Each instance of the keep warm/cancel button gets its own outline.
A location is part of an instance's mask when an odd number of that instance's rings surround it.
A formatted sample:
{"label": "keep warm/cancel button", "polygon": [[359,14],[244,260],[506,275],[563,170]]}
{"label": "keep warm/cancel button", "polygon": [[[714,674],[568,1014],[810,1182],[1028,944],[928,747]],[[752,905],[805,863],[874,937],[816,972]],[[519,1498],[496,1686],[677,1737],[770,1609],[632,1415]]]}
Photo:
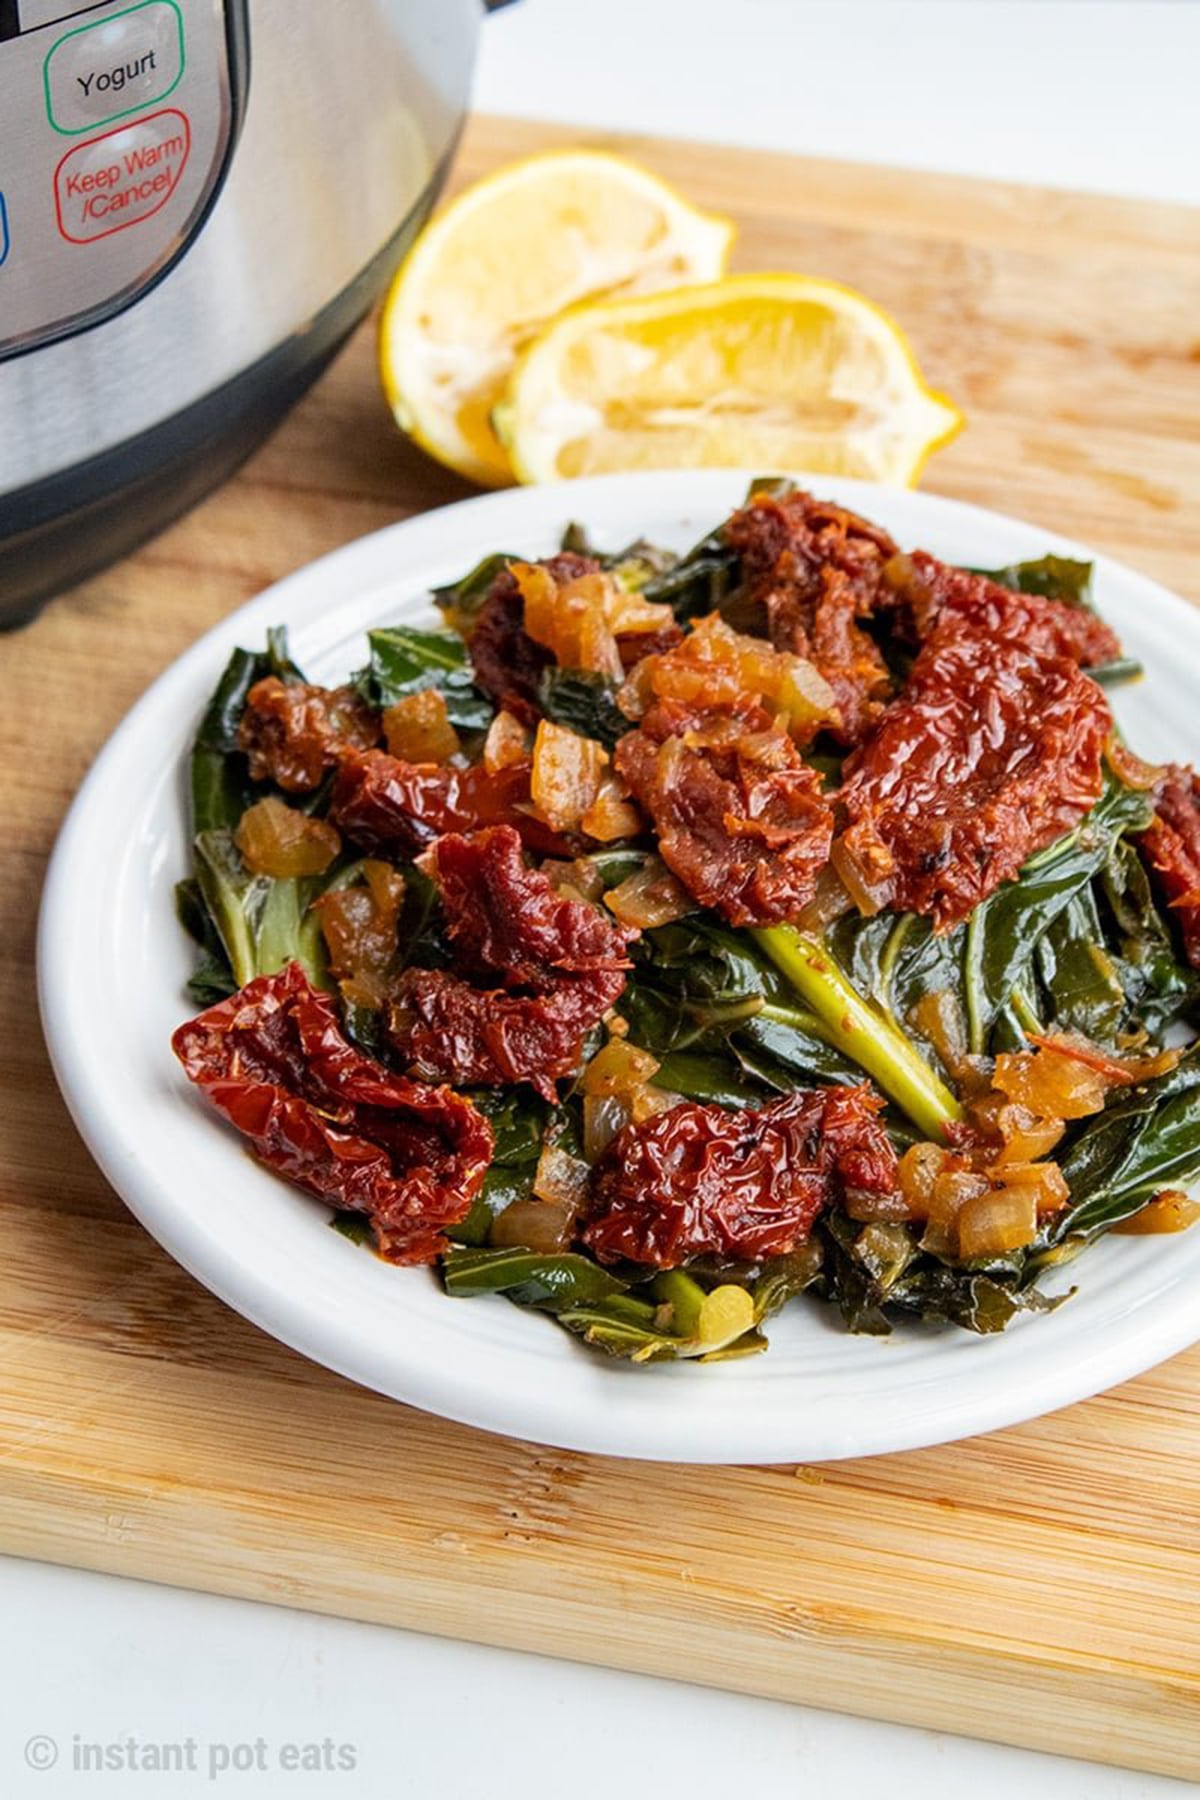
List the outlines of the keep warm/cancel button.
{"label": "keep warm/cancel button", "polygon": [[190,129],[186,115],[176,109],[167,109],[76,146],[60,162],[55,174],[55,195],[60,234],[70,242],[85,243],[143,221],[163,207],[177,185],[190,153]]}

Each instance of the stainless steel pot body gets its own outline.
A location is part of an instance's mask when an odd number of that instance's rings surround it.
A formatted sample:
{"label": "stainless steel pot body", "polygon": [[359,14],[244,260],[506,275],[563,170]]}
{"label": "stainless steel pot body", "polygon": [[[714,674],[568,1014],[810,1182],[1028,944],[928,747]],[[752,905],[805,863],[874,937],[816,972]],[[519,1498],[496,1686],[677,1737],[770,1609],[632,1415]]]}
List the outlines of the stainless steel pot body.
{"label": "stainless steel pot body", "polygon": [[24,614],[43,597],[149,533],[211,485],[273,425],[370,305],[430,206],[463,117],[481,11],[479,0],[118,0],[82,7],[71,0],[0,0],[0,617]]}

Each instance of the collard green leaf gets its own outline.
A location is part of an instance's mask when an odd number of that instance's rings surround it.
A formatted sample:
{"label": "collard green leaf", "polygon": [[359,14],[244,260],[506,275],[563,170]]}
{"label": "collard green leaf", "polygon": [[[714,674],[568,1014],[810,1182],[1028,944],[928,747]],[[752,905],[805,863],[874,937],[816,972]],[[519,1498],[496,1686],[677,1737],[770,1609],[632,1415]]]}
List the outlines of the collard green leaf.
{"label": "collard green leaf", "polygon": [[431,968],[444,966],[452,959],[442,928],[442,914],[439,894],[436,884],[424,871],[410,863],[398,865],[406,886],[397,925],[397,972],[412,966]]}
{"label": "collard green leaf", "polygon": [[767,957],[760,953],[749,935],[730,929],[710,914],[692,916],[645,932],[634,950],[638,971],[644,969],[655,984],[676,993],[691,1003],[722,1006],[752,998],[778,998],[787,991]]}
{"label": "collard green leaf", "polygon": [[611,751],[618,739],[631,729],[631,723],[621,711],[616,702],[618,683],[602,674],[584,670],[567,670],[552,666],[544,671],[538,686],[538,704],[545,717],[585,737],[597,740]]}
{"label": "collard green leaf", "polygon": [[947,1129],[961,1117],[961,1104],[936,1069],[886,1009],[852,984],[827,943],[821,938],[786,925],[757,928],[751,934],[757,946],[766,951],[829,1036],[831,1044],[856,1063],[926,1136],[935,1142],[943,1142]]}
{"label": "collard green leaf", "polygon": [[1106,942],[1124,992],[1126,1007],[1124,1026],[1128,1031],[1142,1027],[1158,1039],[1170,1024],[1194,1010],[1200,997],[1200,973],[1190,967],[1177,946],[1177,936],[1167,913],[1158,906],[1144,862],[1133,844],[1120,840],[1094,885]]}
{"label": "collard green leaf", "polygon": [[397,625],[369,632],[370,662],[356,679],[360,690],[369,702],[385,709],[405,697],[433,686],[444,698],[449,719],[460,731],[486,730],[494,711],[491,702],[476,688],[466,647],[456,632],[443,630],[428,631]]}
{"label": "collard green leaf", "polygon": [[291,657],[287,627],[283,626],[268,627],[266,656],[269,672],[286,683],[303,682],[306,677]]}
{"label": "collard green leaf", "polygon": [[993,1028],[1017,991],[1033,988],[1033,960],[1038,944],[1049,928],[1107,863],[1120,836],[1145,827],[1152,813],[1148,795],[1125,787],[1110,776],[1104,794],[1079,827],[1028,861],[1017,880],[1004,884],[977,908],[963,927],[964,986],[972,1050],[980,1054],[989,1048]]}
{"label": "collard green leaf", "polygon": [[187,983],[188,996],[202,1009],[236,992],[237,986],[222,940],[210,914],[198,881],[193,876],[176,883],[175,892],[176,917],[199,947],[201,955]]}
{"label": "collard green leaf", "polygon": [[[646,581],[640,590],[648,601],[670,605],[681,622],[718,610],[725,610],[730,602],[737,611],[741,561],[726,540],[723,521],[661,573]],[[786,477],[760,476],[752,479],[747,490],[747,502],[759,493],[781,497],[793,491],[795,484]],[[739,615],[729,621],[741,625],[748,623]]]}
{"label": "collard green leaf", "polygon": [[483,1089],[472,1091],[469,1097],[488,1120],[493,1130],[494,1149],[481,1192],[466,1218],[446,1232],[454,1241],[477,1246],[486,1243],[494,1219],[516,1202],[530,1198],[546,1132],[555,1117],[555,1110],[526,1086],[509,1089]]}
{"label": "collard green leaf", "polygon": [[1153,1080],[1116,1091],[1102,1113],[1082,1125],[1059,1164],[1071,1194],[1071,1205],[1054,1221],[1051,1243],[1078,1236],[1091,1238],[1129,1217],[1162,1188],[1182,1186],[1200,1175],[1200,1048],[1191,1048],[1173,1070]]}
{"label": "collard green leaf", "polygon": [[624,1294],[628,1284],[587,1257],[571,1253],[549,1256],[518,1249],[465,1248],[452,1250],[443,1258],[442,1271],[447,1293],[459,1297],[502,1292],[520,1305],[556,1311],[569,1306],[582,1305]]}
{"label": "collard green leaf", "polygon": [[1042,1022],[1063,1030],[1076,1030],[1098,1042],[1111,1043],[1122,1026],[1127,1004],[1118,966],[1104,944],[1102,926],[1092,884],[1083,887],[1051,923],[1037,945],[1036,963],[1048,1005]]}
{"label": "collard green leaf", "polygon": [[939,1061],[937,1047],[923,1035],[917,1024],[919,1004],[933,994],[942,997],[958,1018],[965,1042],[966,1030],[962,933],[934,934],[929,921],[916,915],[884,912],[866,919],[853,912],[837,922],[829,934],[830,945],[854,987],[878,1006],[917,1045],[928,1060]]}
{"label": "collard green leaf", "polygon": [[1066,558],[1053,554],[997,569],[980,571],[999,584],[1012,590],[1055,600],[1071,605],[1091,607],[1093,567],[1091,562]]}
{"label": "collard green leaf", "polygon": [[793,1298],[808,1289],[820,1275],[824,1259],[824,1253],[819,1239],[813,1238],[789,1254],[769,1259],[751,1285],[757,1319],[760,1325],[773,1317]]}
{"label": "collard green leaf", "polygon": [[603,565],[627,592],[642,592],[650,581],[667,574],[679,561],[678,554],[639,538],[619,552],[601,558]]}
{"label": "collard green leaf", "polygon": [[794,1011],[768,1006],[731,1032],[729,1044],[742,1068],[779,1091],[816,1083],[854,1084],[862,1080],[862,1070],[830,1044],[818,1019],[798,1008]]}
{"label": "collard green leaf", "polygon": [[433,590],[433,599],[455,631],[467,635],[484,603],[492,584],[510,563],[518,559],[513,553],[501,552],[486,556],[458,581]]}
{"label": "collard green leaf", "polygon": [[954,1266],[925,1253],[905,1225],[858,1225],[838,1213],[826,1215],[818,1228],[828,1251],[820,1286],[826,1297],[838,1305],[848,1329],[880,1336],[890,1331],[895,1317],[915,1316],[928,1323],[950,1323],[985,1335],[1004,1329],[1018,1313],[1051,1311],[1062,1299],[1046,1297],[1027,1281],[1024,1253],[986,1266]]}
{"label": "collard green leaf", "polygon": [[371,1248],[374,1244],[374,1233],[369,1220],[365,1214],[349,1210],[337,1210],[329,1221],[331,1228],[352,1243]]}
{"label": "collard green leaf", "polygon": [[562,551],[592,557],[628,591],[640,591],[649,580],[670,570],[679,560],[676,553],[641,538],[614,552],[604,552],[594,545],[585,526],[573,521],[564,530],[559,544]]}
{"label": "collard green leaf", "polygon": [[725,1282],[711,1288],[702,1285],[683,1269],[656,1275],[644,1289],[558,1310],[559,1322],[608,1354],[637,1362],[690,1359],[709,1361],[758,1352],[765,1348],[753,1294],[742,1285]]}
{"label": "collard green leaf", "polygon": [[734,1108],[760,1107],[770,1094],[762,1085],[741,1078],[738,1064],[727,1055],[705,1054],[692,1051],[673,1051],[663,1055],[655,1080],[657,1085],[686,1099]]}
{"label": "collard green leaf", "polygon": [[1113,686],[1127,681],[1139,679],[1144,675],[1144,666],[1134,658],[1120,657],[1105,663],[1089,667],[1087,671],[1090,678],[1102,686]]}
{"label": "collard green leaf", "polygon": [[249,688],[272,671],[266,655],[235,649],[207,706],[196,735],[190,765],[192,825],[194,833],[233,828],[257,793],[250,781],[246,760],[238,748],[238,730]]}
{"label": "collard green leaf", "polygon": [[311,909],[311,901],[333,883],[334,878],[278,880],[248,872],[229,830],[213,830],[199,834],[195,842],[196,882],[213,927],[219,938],[237,989],[257,976],[274,973],[295,959],[316,986],[324,986],[328,978],[318,917]]}
{"label": "collard green leaf", "polygon": [[857,1067],[833,1048],[819,1020],[796,1002],[785,982],[747,934],[732,930],[711,916],[700,914],[645,932],[635,951],[635,968],[619,1004],[633,1041],[663,1059],[656,1082],[689,1098],[738,1106],[761,1104],[774,1092],[786,1091],[805,1081],[851,1081],[861,1077]]}
{"label": "collard green leaf", "polygon": [[892,1287],[887,1305],[932,1323],[947,1322],[983,1335],[1003,1331],[1019,1313],[1043,1313],[1055,1310],[1067,1296],[1048,1297],[1032,1286],[1023,1286],[982,1273],[956,1269],[930,1261]]}

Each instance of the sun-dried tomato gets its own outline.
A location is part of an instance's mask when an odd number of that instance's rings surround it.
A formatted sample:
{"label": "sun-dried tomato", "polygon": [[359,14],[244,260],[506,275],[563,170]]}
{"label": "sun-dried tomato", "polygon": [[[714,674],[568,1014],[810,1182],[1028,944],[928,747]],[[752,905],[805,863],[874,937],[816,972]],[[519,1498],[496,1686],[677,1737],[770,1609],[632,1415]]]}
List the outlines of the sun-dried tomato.
{"label": "sun-dried tomato", "polygon": [[1101,794],[1103,746],[1112,722],[1102,691],[1069,659],[1040,655],[1005,636],[996,637],[950,616],[936,627],[915,661],[907,689],[888,707],[868,741],[850,757],[838,800],[848,824],[834,848],[834,861],[853,890],[864,889],[880,904],[929,915],[940,930],[964,918],[1003,881],[1014,876],[1028,857],[1077,824]]}
{"label": "sun-dried tomato", "polygon": [[357,845],[369,851],[396,849],[407,855],[416,854],[444,832],[467,831],[494,824],[514,825],[529,848],[552,856],[568,850],[566,840],[530,812],[531,761],[527,758],[491,773],[480,764],[465,768],[407,763],[376,749],[361,753],[350,752],[342,758],[330,798],[329,817]]}
{"label": "sun-dried tomato", "polygon": [[991,636],[1012,640],[1045,655],[1066,657],[1088,668],[1121,655],[1117,635],[1089,609],[1012,591],[983,576],[942,562],[925,552],[902,555],[886,532],[847,510],[800,491],[778,499],[761,495],[732,517],[724,530],[728,542],[740,554],[747,597],[762,607],[773,643],[810,659],[835,691],[842,719],[839,737],[851,746],[862,741],[889,694],[889,674],[878,646],[863,622],[880,618],[902,639],[916,646],[952,614]]}
{"label": "sun-dried tomato", "polygon": [[613,764],[653,823],[661,857],[683,886],[702,904],[719,910],[734,926],[767,925],[794,918],[812,896],[818,876],[829,857],[834,819],[817,773],[806,765],[791,739],[760,708],[744,713],[686,714],[683,733],[669,705],[658,705],[647,714],[640,728],[618,740]]}
{"label": "sun-dried tomato", "polygon": [[902,559],[904,574],[896,593],[910,612],[919,637],[925,638],[936,624],[945,628],[953,617],[972,630],[1018,644],[1041,655],[1067,658],[1088,669],[1121,656],[1121,643],[1110,627],[1088,608],[1011,590],[986,577],[942,562],[922,551]]}
{"label": "sun-dried tomato", "polygon": [[422,1075],[487,1086],[527,1080],[544,1096],[554,1098],[556,1080],[576,1072],[587,1033],[615,1003],[623,989],[629,964],[627,945],[637,933],[621,928],[588,903],[561,896],[546,877],[524,865],[518,833],[503,826],[466,835],[441,836],[430,855],[430,870],[440,890],[446,930],[454,951],[456,971],[412,969],[401,978],[391,1015],[390,1036],[396,1048]]}
{"label": "sun-dried tomato", "polygon": [[1189,964],[1200,968],[1200,778],[1188,765],[1171,765],[1156,797],[1155,817],[1137,842],[1154,879],[1178,922]]}
{"label": "sun-dried tomato", "polygon": [[[506,567],[493,581],[475,623],[468,646],[476,682],[495,702],[526,724],[534,724],[541,713],[536,697],[541,674],[555,661],[550,650],[535,641],[523,628],[524,603],[515,575]],[[599,570],[601,564],[594,558],[566,551],[540,561],[556,581],[568,581]]]}
{"label": "sun-dried tomato", "polygon": [[782,497],[758,496],[728,521],[724,536],[741,558],[743,579],[749,598],[765,610],[767,630],[775,646],[810,660],[833,689],[841,720],[837,733],[843,743],[859,742],[889,693],[889,672],[877,645],[860,623],[893,605],[883,570],[897,548],[886,532],[849,511],[801,491]]}
{"label": "sun-dried tomato", "polygon": [[314,791],[345,749],[366,749],[380,740],[379,716],[348,686],[330,690],[300,682],[284,682],[270,675],[251,686],[239,728],[239,745],[249,758],[251,779],[272,781],[289,793]]}
{"label": "sun-dried tomato", "polygon": [[897,1162],[891,1143],[877,1116],[883,1101],[868,1087],[797,1090],[757,1110],[736,1111],[686,1101],[618,1133],[595,1170],[583,1241],[601,1261],[627,1260],[664,1269],[707,1255],[752,1259],[786,1253],[807,1239],[816,1216],[851,1193],[891,1194],[897,1186]]}
{"label": "sun-dried tomato", "polygon": [[360,1053],[342,1035],[332,999],[314,989],[297,963],[260,979],[178,1028],[171,1043],[186,1072],[224,1116],[247,1137],[258,1160],[333,1206],[362,1212],[370,1218],[381,1254],[399,1263],[428,1263],[446,1249],[443,1228],[462,1220],[479,1192],[494,1148],[490,1126],[469,1101],[446,1088],[434,1088],[397,1075]]}

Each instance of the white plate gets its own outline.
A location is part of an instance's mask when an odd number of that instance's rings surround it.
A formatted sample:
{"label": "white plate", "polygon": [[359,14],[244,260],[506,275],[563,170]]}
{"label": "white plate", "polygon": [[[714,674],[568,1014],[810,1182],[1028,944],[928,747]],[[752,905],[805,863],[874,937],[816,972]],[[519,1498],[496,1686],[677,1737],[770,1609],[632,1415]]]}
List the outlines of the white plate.
{"label": "white plate", "polygon": [[[495,1298],[450,1301],[429,1272],[393,1269],[328,1228],[328,1210],[257,1166],[185,1080],[168,1046],[171,1032],[189,1010],[183,990],[193,953],[172,913],[172,883],[187,870],[184,761],[199,714],[233,646],[259,647],[269,624],[286,623],[298,663],[317,680],[337,681],[362,661],[367,627],[429,613],[428,587],[454,579],[491,550],[546,554],[569,519],[583,520],[600,544],[614,547],[640,534],[682,549],[735,506],[745,491],[744,474],[705,472],[611,477],[485,496],[405,522],[354,543],[281,582],[208,634],[149,689],[99,756],[64,825],[46,882],[39,940],[40,1005],[57,1075],[80,1130],[104,1172],[148,1229],[188,1269],[233,1307],[294,1348],[373,1389],[458,1420],[559,1446],[643,1458],[706,1462],[816,1460],[911,1448],[1005,1426],[1075,1401],[1140,1372],[1200,1337],[1200,1228],[1181,1237],[1112,1239],[1095,1246],[1064,1275],[1080,1291],[1052,1316],[1020,1318],[999,1338],[909,1325],[885,1340],[847,1335],[819,1303],[799,1301],[771,1325],[768,1354],[732,1364],[629,1367],[589,1350],[550,1321]],[[1098,604],[1149,675],[1115,697],[1133,747],[1153,759],[1196,755],[1195,689],[1200,672],[1200,614],[1150,581],[1097,556]],[[993,567],[1050,551],[1091,554],[1022,523],[930,495],[820,478],[814,485],[886,525],[900,542],[960,562]]]}

